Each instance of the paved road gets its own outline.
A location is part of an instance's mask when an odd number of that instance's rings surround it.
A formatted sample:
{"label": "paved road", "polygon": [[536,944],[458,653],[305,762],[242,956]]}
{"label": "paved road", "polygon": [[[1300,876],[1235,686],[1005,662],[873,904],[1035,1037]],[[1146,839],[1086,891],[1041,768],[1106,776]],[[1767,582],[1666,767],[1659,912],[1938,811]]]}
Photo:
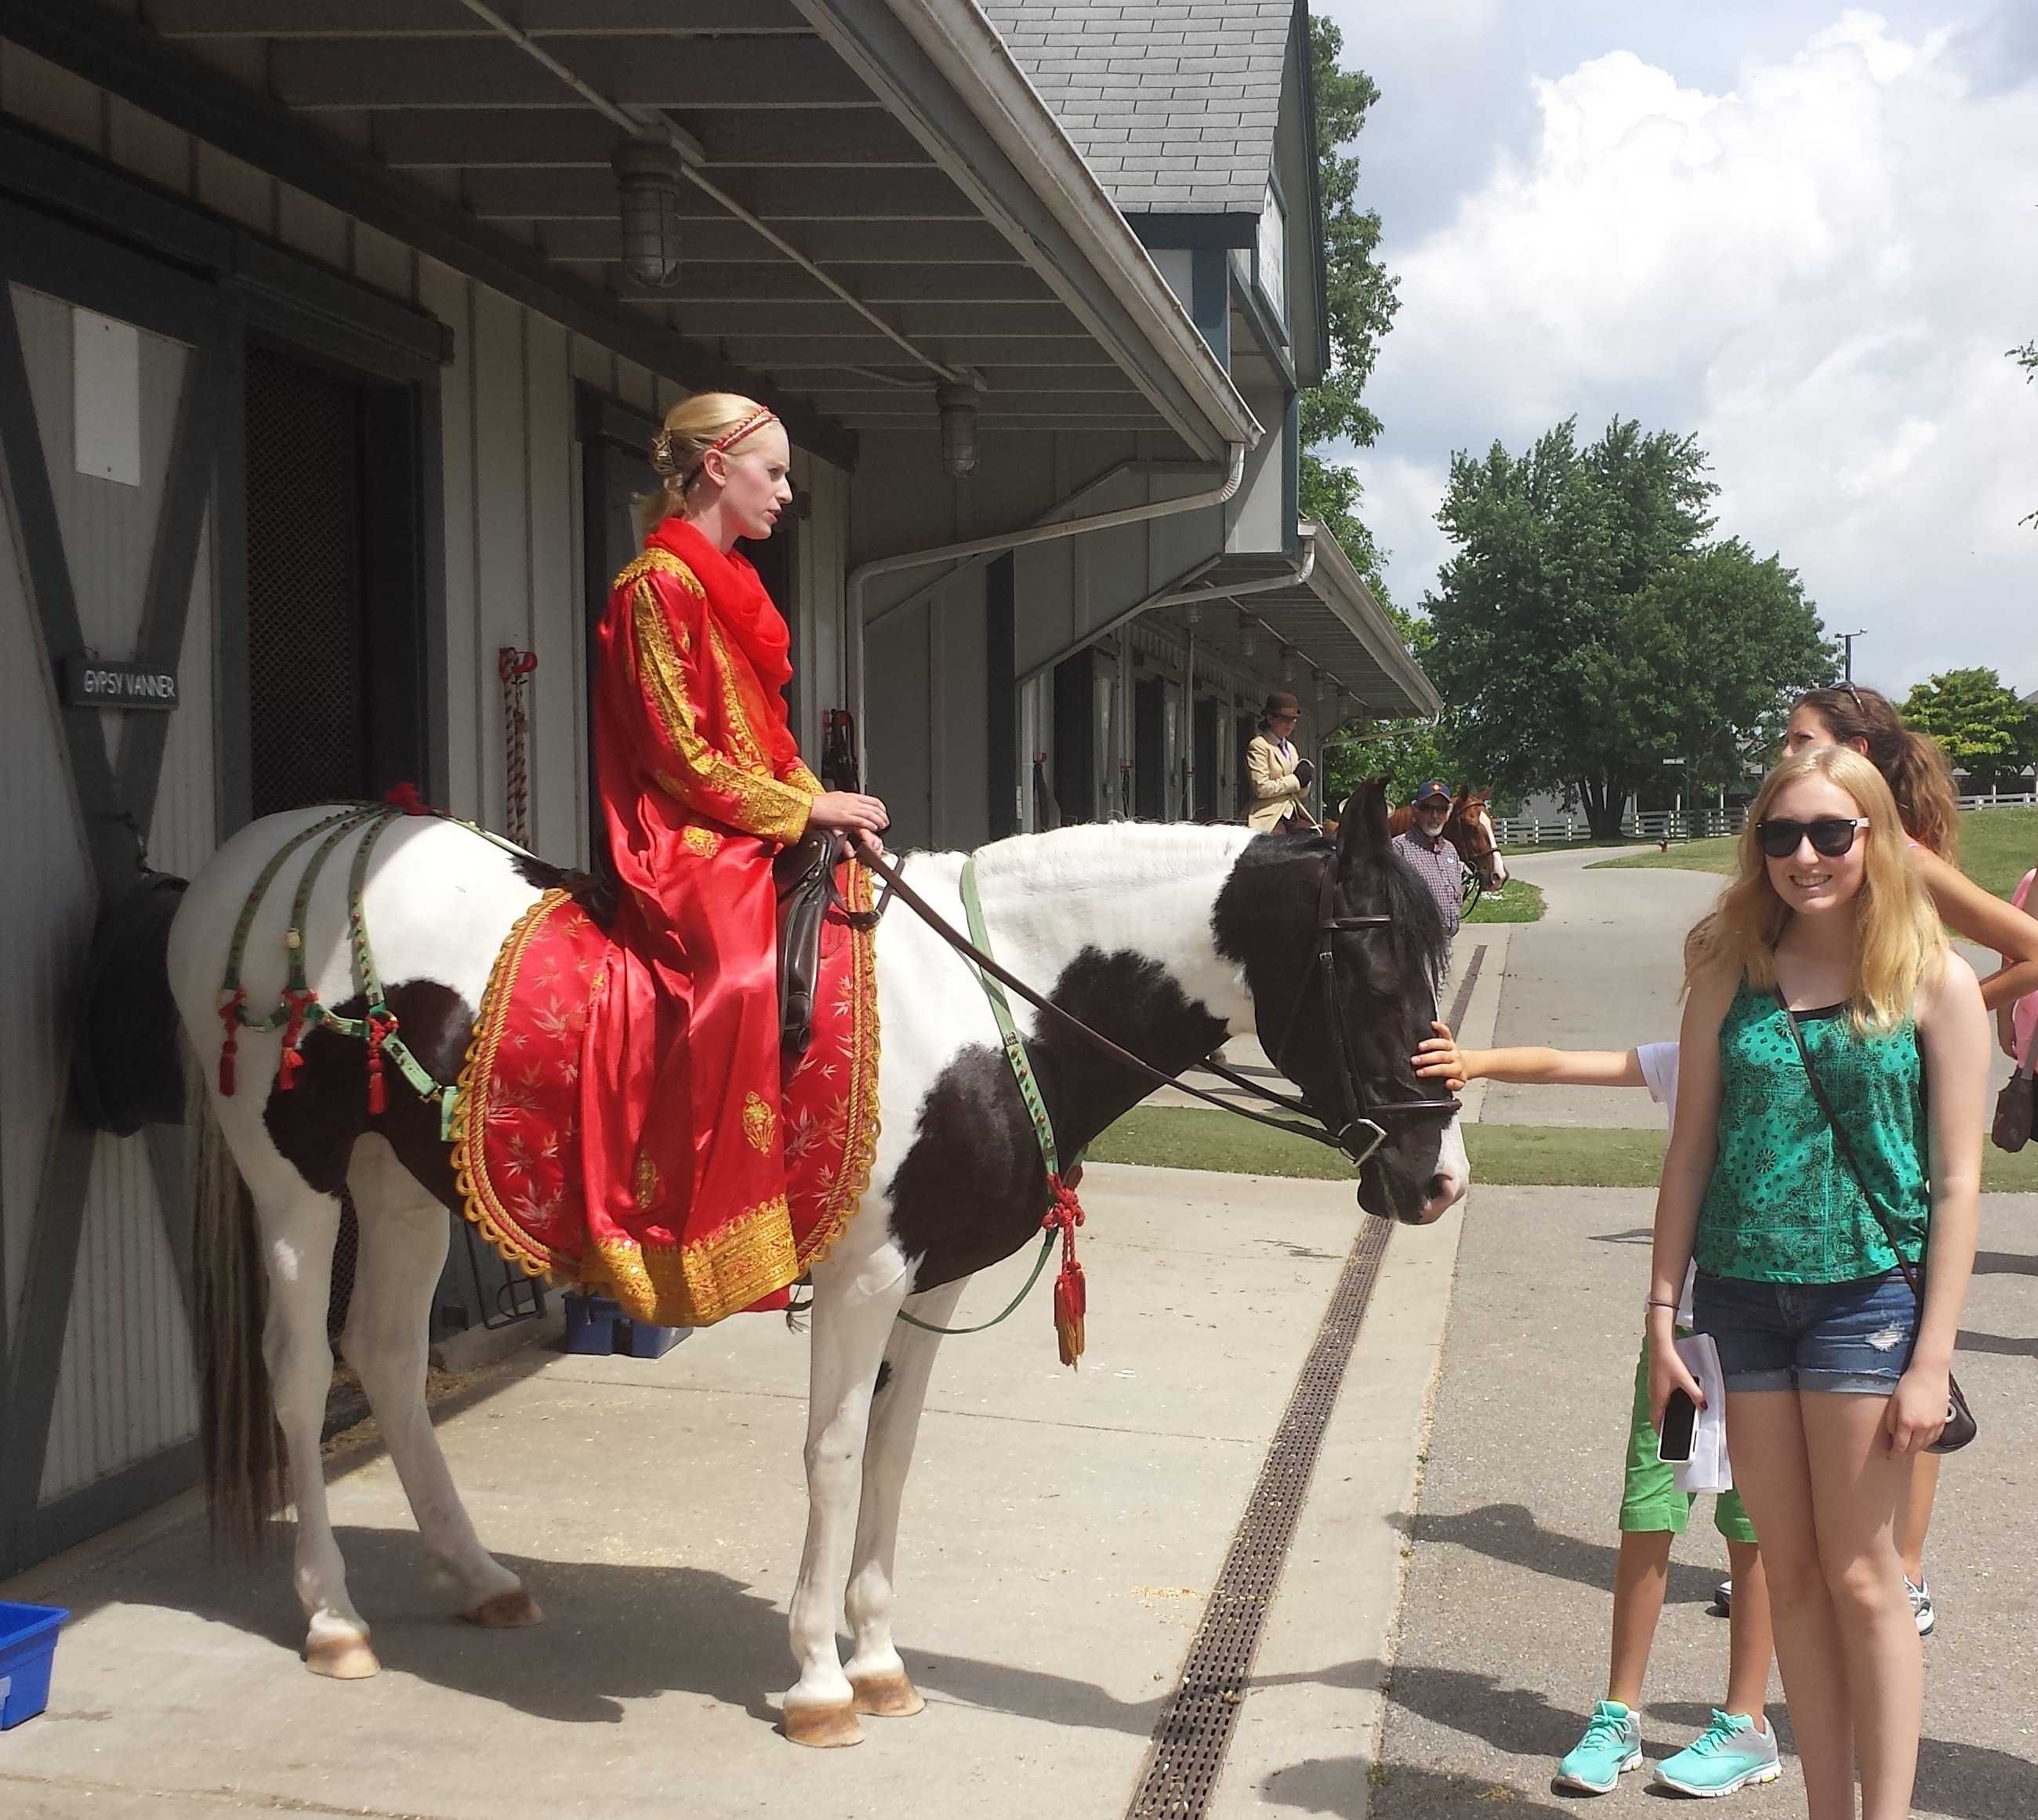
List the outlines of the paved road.
{"label": "paved road", "polygon": [[[1646,1277],[1652,1197],[1644,1190],[1476,1188],[1467,1216],[1438,1410],[1430,1444],[1372,1820],[1487,1820],[1500,1814],[1661,1815],[1666,1810],[1631,1776],[1616,1795],[1596,1799],[1551,1793],[1555,1761],[1575,1742],[1604,1683],[1620,1466]],[[1959,1369],[1983,1430],[1974,1448],[1946,1463],[1928,1561],[1941,1625],[1926,1645],[1928,1711],[1915,1812],[1957,1820],[2021,1820],[2038,1812],[2038,1603],[2030,1568],[2038,1555],[2038,1457],[2028,1432],[2038,1354],[2038,1195],[1986,1198],[1981,1268],[1969,1302]],[[1726,1557],[1703,1500],[1680,1545],[1647,1690],[1644,1750],[1652,1762],[1689,1742],[1724,1691],[1727,1626],[1705,1610]],[[1784,1820],[1803,1815],[1802,1784],[1788,1754],[1782,1780],[1725,1803],[1729,1811]],[[1332,1778],[1327,1762],[1290,1779],[1295,1807],[1357,1818],[1363,1808],[1309,1797]],[[1788,1742],[1779,1682],[1772,1682],[1771,1715]]]}
{"label": "paved road", "polygon": [[[1544,921],[1513,927],[1507,953],[1507,975],[1494,1039],[1497,1044],[1619,1049],[1677,1035],[1683,936],[1710,906],[1724,880],[1714,875],[1668,869],[1587,869],[1610,856],[1605,849],[1582,849],[1510,858],[1510,869],[1544,889],[1548,911]],[[1481,1116],[1484,1123],[1660,1127],[1662,1115],[1644,1091],[1495,1085],[1490,1088]]]}

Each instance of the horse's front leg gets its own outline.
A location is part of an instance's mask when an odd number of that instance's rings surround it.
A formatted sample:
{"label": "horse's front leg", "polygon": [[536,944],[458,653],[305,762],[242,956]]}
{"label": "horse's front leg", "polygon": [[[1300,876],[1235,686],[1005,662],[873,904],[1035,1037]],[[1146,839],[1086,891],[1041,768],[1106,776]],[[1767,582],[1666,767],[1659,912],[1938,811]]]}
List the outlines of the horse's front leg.
{"label": "horse's front leg", "polygon": [[[854,1554],[845,1603],[854,1648],[845,1670],[858,1713],[899,1717],[919,1712],[925,1705],[896,1650],[892,1636],[896,1550],[903,1493],[915,1446],[919,1425],[941,1336],[899,1320],[894,1325],[872,1402]],[[908,1299],[907,1311],[933,1327],[949,1326],[967,1278]]]}
{"label": "horse's front leg", "polygon": [[783,1698],[783,1727],[790,1740],[816,1746],[840,1746],[862,1742],[851,1686],[843,1671],[836,1643],[836,1623],[843,1610],[873,1385],[896,1315],[910,1286],[905,1263],[888,1241],[869,1254],[844,1256],[840,1247],[816,1273],[810,1378],[810,1406],[805,1461],[809,1495],[809,1519],[800,1572],[790,1606],[790,1640],[799,1678]]}
{"label": "horse's front leg", "polygon": [[493,1558],[482,1545],[460,1498],[432,1425],[426,1399],[430,1306],[445,1262],[449,1232],[447,1211],[401,1164],[384,1139],[372,1134],[357,1145],[349,1175],[359,1220],[359,1258],[341,1350],[358,1376],[427,1548],[461,1587],[463,1616],[483,1626],[502,1627],[538,1622],[542,1614],[517,1576]]}

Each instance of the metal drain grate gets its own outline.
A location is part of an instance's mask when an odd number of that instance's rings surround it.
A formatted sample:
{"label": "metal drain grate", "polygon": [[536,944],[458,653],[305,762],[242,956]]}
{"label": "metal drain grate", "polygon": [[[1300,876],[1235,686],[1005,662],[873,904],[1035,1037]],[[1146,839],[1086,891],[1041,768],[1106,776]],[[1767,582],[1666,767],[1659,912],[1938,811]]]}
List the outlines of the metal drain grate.
{"label": "metal drain grate", "polygon": [[[1369,1217],[1351,1248],[1188,1653],[1178,1685],[1162,1710],[1126,1820],[1200,1820],[1214,1790],[1245,1693],[1263,1624],[1275,1592],[1325,1432],[1353,1352],[1392,1228],[1390,1221]],[[1481,944],[1473,952],[1446,1020],[1455,1031],[1464,1014],[1487,949]]]}

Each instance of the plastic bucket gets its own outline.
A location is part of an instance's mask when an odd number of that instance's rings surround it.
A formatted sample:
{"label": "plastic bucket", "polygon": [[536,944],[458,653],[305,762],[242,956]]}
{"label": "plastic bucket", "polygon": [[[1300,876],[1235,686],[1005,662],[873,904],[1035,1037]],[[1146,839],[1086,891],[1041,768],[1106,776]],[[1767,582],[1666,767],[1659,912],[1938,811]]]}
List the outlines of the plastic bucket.
{"label": "plastic bucket", "polygon": [[51,1667],[59,1628],[69,1613],[65,1609],[0,1602],[0,1731],[9,1729],[42,1712],[47,1705]]}

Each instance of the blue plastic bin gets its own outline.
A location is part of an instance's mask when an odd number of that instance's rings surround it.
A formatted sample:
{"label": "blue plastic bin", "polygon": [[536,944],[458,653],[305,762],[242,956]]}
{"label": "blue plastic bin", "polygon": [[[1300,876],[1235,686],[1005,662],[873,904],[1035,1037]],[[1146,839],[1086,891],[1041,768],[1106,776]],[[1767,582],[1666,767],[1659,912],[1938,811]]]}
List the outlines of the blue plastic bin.
{"label": "blue plastic bin", "polygon": [[691,1328],[658,1326],[640,1321],[621,1320],[615,1326],[615,1353],[639,1360],[654,1360],[662,1356],[690,1334]]}
{"label": "blue plastic bin", "polygon": [[622,1312],[619,1304],[612,1299],[580,1292],[569,1292],[563,1298],[565,1322],[564,1349],[570,1353],[608,1356],[614,1350],[616,1325]]}
{"label": "blue plastic bin", "polygon": [[66,1609],[0,1602],[0,1731],[10,1728],[41,1713],[47,1705],[51,1667],[59,1629],[68,1614]]}

